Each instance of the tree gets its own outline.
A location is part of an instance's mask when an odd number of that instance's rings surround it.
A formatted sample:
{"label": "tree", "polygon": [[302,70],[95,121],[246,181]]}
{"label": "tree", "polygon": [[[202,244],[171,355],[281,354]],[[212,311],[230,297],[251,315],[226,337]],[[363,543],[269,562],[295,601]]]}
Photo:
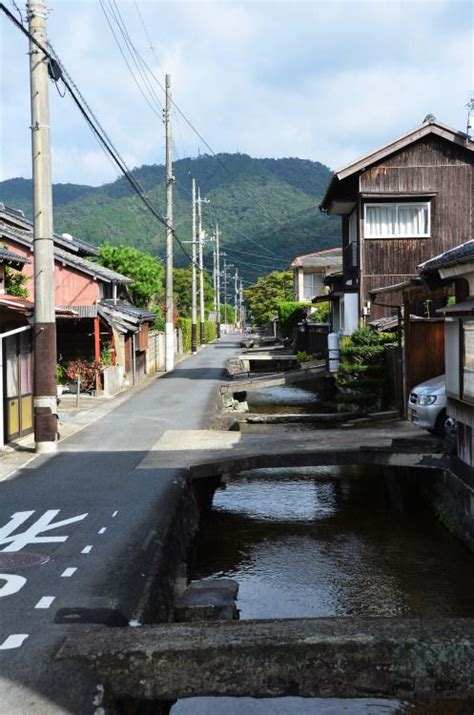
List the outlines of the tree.
{"label": "tree", "polygon": [[[175,268],[173,271],[173,286],[174,298],[177,311],[180,317],[191,317],[192,299],[192,270],[190,266],[189,268]],[[205,269],[203,274],[204,282],[205,316],[213,309],[214,293],[211,277]],[[197,313],[199,322],[199,294],[197,297]],[[199,289],[199,272],[197,272],[197,286]]]}
{"label": "tree", "polygon": [[244,291],[244,296],[248,306],[252,319],[257,326],[264,327],[268,323],[277,312],[277,307],[279,303],[293,300],[293,273],[288,271],[280,272],[274,271],[267,275],[260,278],[252,285]]}
{"label": "tree", "polygon": [[29,279],[28,276],[21,273],[9,267],[5,266],[4,270],[5,276],[5,289],[7,294],[22,298],[28,298],[28,291],[26,285]]}
{"label": "tree", "polygon": [[132,298],[136,305],[149,308],[159,303],[163,296],[163,280],[164,270],[160,259],[131,247],[113,246],[104,243],[99,250],[100,261],[103,266],[120,273],[132,279],[134,283],[128,288]]}

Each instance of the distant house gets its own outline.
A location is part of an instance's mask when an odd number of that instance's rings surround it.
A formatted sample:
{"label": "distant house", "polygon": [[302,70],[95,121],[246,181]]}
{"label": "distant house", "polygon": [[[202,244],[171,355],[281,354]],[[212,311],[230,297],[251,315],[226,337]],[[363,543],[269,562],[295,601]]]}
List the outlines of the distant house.
{"label": "distant house", "polygon": [[312,298],[322,293],[324,279],[327,274],[338,270],[342,268],[342,249],[337,247],[299,256],[294,259],[290,266],[294,274],[294,296],[296,301],[304,302],[306,301],[311,302]]}
{"label": "distant house", "polygon": [[[470,239],[472,235],[472,217],[474,213],[474,143],[466,134],[447,127],[430,114],[420,126],[368,155],[362,157],[334,173],[319,208],[324,212],[342,217],[342,249],[343,253],[342,292],[337,295],[341,331],[348,335],[358,326],[361,319],[376,319],[388,314],[390,309],[384,306],[371,306],[370,295],[371,290],[395,284],[401,284],[417,275],[417,266],[430,258]],[[390,304],[391,299],[388,295],[386,302]]]}
{"label": "distant house", "polygon": [[[148,325],[155,321],[155,315],[144,309],[137,309],[130,300],[127,288],[132,283],[131,279],[99,264],[96,260],[98,252],[95,247],[68,234],[54,234],[55,290],[55,302],[57,314],[57,357],[64,363],[79,358],[100,363],[103,348],[112,353],[112,361],[122,368],[121,380],[135,382],[145,374]],[[34,264],[32,224],[19,212],[0,204],[0,243],[26,259],[24,273],[30,277],[27,286],[29,301],[34,302],[33,268]]]}

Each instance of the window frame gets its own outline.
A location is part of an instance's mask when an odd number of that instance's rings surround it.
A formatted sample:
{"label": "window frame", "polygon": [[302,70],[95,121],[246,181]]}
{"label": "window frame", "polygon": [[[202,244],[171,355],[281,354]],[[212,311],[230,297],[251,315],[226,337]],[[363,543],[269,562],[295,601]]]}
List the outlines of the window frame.
{"label": "window frame", "polygon": [[[407,202],[399,201],[394,202],[390,201],[383,202],[364,202],[364,238],[369,240],[374,239],[389,240],[394,239],[431,238],[431,201],[411,201]],[[397,228],[398,226],[398,211],[399,207],[420,207],[427,208],[428,214],[428,218],[427,233],[419,234],[414,233],[409,235],[404,235],[396,234],[388,236],[379,234],[375,235],[367,235],[367,227],[368,223],[367,218],[367,209],[371,207],[375,207],[379,208],[384,207],[396,207],[397,213]]]}

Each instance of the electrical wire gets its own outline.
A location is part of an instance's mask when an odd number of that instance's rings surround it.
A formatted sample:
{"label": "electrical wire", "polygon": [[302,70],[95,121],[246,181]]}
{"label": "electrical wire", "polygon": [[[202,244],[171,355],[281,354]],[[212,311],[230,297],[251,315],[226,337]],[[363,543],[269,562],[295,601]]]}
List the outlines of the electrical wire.
{"label": "electrical wire", "polygon": [[157,220],[166,228],[172,231],[175,240],[182,251],[192,264],[198,266],[187,251],[175,230],[153,205],[141,186],[127,166],[125,162],[108,138],[94,114],[88,111],[88,105],[81,101],[82,96],[75,92],[72,85],[68,80],[66,71],[61,62],[32,35],[15,17],[1,1],[0,8],[7,16],[36,47],[52,62],[56,62],[63,73],[62,81],[73,101],[91,130],[112,159],[140,199]]}

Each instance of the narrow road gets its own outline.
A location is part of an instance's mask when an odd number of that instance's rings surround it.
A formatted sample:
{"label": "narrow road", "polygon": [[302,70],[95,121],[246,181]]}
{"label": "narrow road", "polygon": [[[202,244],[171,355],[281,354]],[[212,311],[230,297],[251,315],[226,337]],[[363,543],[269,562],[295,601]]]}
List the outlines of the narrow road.
{"label": "narrow road", "polygon": [[206,347],[199,354],[180,363],[172,373],[154,381],[103,418],[61,443],[59,453],[51,458],[38,458],[9,481],[0,485],[0,713],[23,714],[89,713],[94,711],[92,700],[96,683],[76,666],[54,664],[52,659],[63,639],[78,626],[53,623],[59,608],[117,604],[128,616],[133,613],[144,577],[143,553],[147,538],[166,508],[166,496],[179,472],[178,467],[147,470],[136,469],[165,430],[205,429],[214,404],[225,361],[237,349],[238,337],[233,335]]}

